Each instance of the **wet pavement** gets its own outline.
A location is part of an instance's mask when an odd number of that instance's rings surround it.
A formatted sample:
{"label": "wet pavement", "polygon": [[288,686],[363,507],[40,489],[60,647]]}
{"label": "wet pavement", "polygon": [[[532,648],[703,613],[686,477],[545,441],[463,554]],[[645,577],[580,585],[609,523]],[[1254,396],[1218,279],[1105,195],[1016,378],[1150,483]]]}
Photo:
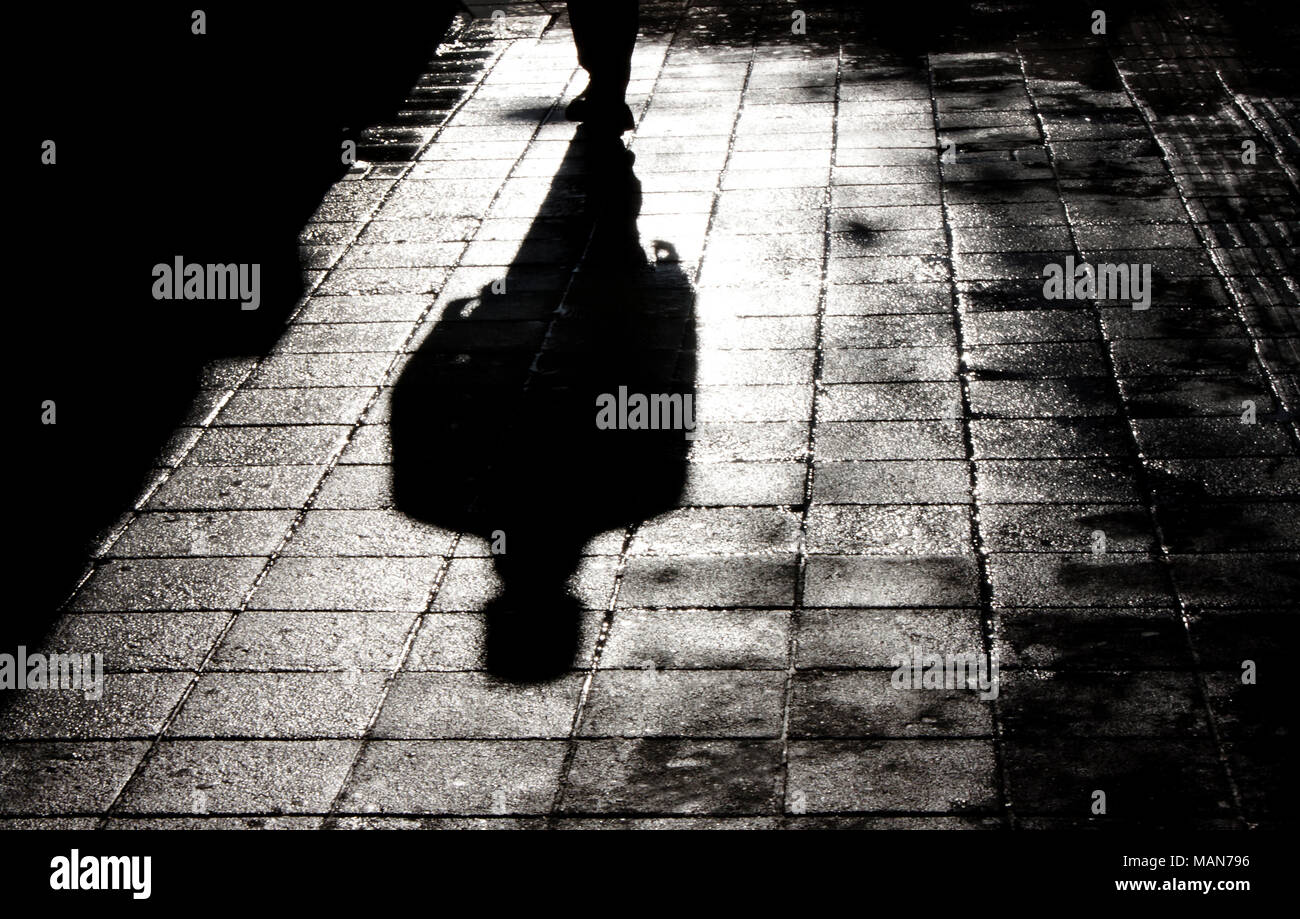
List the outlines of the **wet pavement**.
{"label": "wet pavement", "polygon": [[[270,355],[214,364],[139,502],[107,539],[42,650],[106,655],[104,698],[67,691],[8,691],[0,744],[0,825],[516,826],[1235,827],[1281,824],[1291,805],[1280,770],[1287,731],[1280,660],[1295,631],[1300,491],[1296,102],[1272,88],[1213,4],[1145,6],[1094,36],[1088,16],[1034,24],[1028,4],[985,7],[950,33],[897,42],[855,9],[804,4],[806,31],[792,34],[792,5],[743,1],[712,7],[646,2],[630,91],[633,162],[563,120],[562,105],[584,86],[561,5],[523,4],[450,35],[395,122],[367,132],[354,170],[330,191],[301,236],[310,290]],[[547,679],[517,682],[487,670],[483,651],[504,576],[527,587],[543,568],[576,597],[574,667]],[[620,386],[694,396],[694,435],[566,429],[568,400]],[[1067,261],[1150,270],[1148,296],[1045,298],[1044,268]],[[896,685],[897,658],[920,654],[998,661],[995,698],[973,686]],[[526,560],[507,568],[492,546],[498,520]]]}

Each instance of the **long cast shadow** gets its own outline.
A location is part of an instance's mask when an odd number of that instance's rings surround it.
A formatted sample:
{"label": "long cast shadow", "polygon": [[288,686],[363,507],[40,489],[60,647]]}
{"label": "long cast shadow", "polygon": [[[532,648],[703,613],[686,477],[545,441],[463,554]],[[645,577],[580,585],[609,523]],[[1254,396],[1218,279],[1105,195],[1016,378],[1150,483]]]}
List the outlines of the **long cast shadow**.
{"label": "long cast shadow", "polygon": [[[11,614],[0,621],[0,647],[34,649],[44,641],[100,534],[132,506],[177,425],[195,423],[216,390],[200,391],[205,373],[270,353],[304,287],[297,237],[325,194],[348,170],[340,153],[343,139],[360,139],[360,159],[411,155],[403,144],[368,145],[360,130],[374,123],[413,129],[434,125],[462,90],[446,82],[410,89],[424,74],[441,79],[428,63],[458,4],[437,0],[416,7],[382,0],[368,8],[364,23],[350,13],[224,2],[206,6],[208,32],[192,33],[193,10],[176,4],[135,3],[98,22],[94,30],[67,29],[64,11],[32,4],[14,12],[13,33],[33,36],[43,47],[43,75],[15,98],[14,211],[24,215],[19,299],[40,306],[16,311],[6,328],[14,340],[32,343],[40,357],[13,374],[11,417],[19,419],[28,459],[15,511],[29,529],[16,566],[40,575],[20,580]],[[236,300],[154,300],[152,267],[180,256],[190,264],[258,265],[259,308],[245,311]],[[439,68],[473,70],[473,45],[442,59]],[[54,163],[32,154],[48,140]],[[43,404],[57,405],[57,424],[46,421]],[[105,151],[125,165],[106,169]],[[87,106],[87,74],[97,103]],[[83,283],[46,282],[70,277],[73,270]]]}
{"label": "long cast shadow", "polygon": [[[696,368],[694,294],[676,260],[650,263],[636,227],[642,198],[631,155],[616,137],[593,135],[580,128],[506,275],[484,286],[475,297],[451,301],[394,386],[391,410],[394,492],[397,509],[422,521],[479,536],[490,543],[503,590],[487,611],[487,664],[492,673],[515,680],[545,679],[570,668],[576,651],[580,606],[567,588],[586,543],[602,532],[625,528],[676,506],[684,486]],[[597,413],[622,393],[634,409],[638,395],[657,398],[659,428],[639,427],[653,419],[628,412],[625,427],[608,427],[618,412]],[[655,252],[672,255],[672,244],[656,241]]]}

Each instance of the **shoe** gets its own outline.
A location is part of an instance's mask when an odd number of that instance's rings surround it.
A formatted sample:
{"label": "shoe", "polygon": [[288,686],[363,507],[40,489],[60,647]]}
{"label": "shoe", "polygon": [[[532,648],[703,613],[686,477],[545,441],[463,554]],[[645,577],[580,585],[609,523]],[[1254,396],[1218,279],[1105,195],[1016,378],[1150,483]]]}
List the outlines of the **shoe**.
{"label": "shoe", "polygon": [[584,92],[572,100],[565,108],[565,114],[566,120],[578,122],[582,122],[586,120],[590,113],[591,109],[591,102],[584,89]]}
{"label": "shoe", "polygon": [[588,95],[588,91],[585,91],[569,103],[565,109],[566,120],[580,122],[599,129],[607,129],[615,133],[621,133],[631,130],[635,127],[635,121],[629,106],[624,102],[611,99],[607,101]]}

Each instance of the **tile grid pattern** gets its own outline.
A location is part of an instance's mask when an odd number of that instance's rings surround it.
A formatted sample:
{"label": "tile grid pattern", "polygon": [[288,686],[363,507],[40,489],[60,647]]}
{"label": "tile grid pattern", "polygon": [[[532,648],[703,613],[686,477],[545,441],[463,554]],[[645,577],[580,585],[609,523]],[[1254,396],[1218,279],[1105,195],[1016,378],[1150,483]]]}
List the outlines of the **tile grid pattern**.
{"label": "tile grid pattern", "polygon": [[[276,549],[272,551],[263,568],[199,664],[194,679],[183,692],[170,714],[164,721],[153,744],[137,766],[132,778],[146,768],[163,737],[168,734],[174,720],[180,713],[211,663],[218,648],[238,621],[238,617],[245,611],[266,574],[302,524],[320,492],[321,483],[336,466],[343,447],[339,444],[322,465],[322,475],[296,515]],[[366,737],[372,729],[388,691],[415,638],[416,623],[412,623],[405,637],[398,667],[388,674],[379,694],[377,703],[366,727]],[[388,194],[415,168],[413,162],[398,167],[394,174],[374,181],[384,196],[379,198],[376,209],[381,210]],[[371,392],[344,442],[350,441],[362,419],[379,398],[378,389]],[[213,419],[257,367],[255,364],[218,406],[209,419]],[[404,345],[414,338],[419,325],[434,308],[431,302],[413,325]],[[322,282],[328,278],[329,271],[325,269],[315,279],[315,286],[307,294],[303,302],[307,302]],[[436,592],[445,572],[445,567],[440,570],[429,590],[430,600]],[[455,118],[455,112],[471,102],[476,85],[452,111],[451,118]],[[355,237],[345,243],[338,255],[340,262],[357,242]],[[402,349],[394,354],[384,376],[390,376],[397,366]],[[427,148],[437,137],[437,130],[429,130],[421,148]],[[109,805],[100,825],[107,826],[107,814],[112,812],[118,800]],[[292,324],[297,320],[302,308],[301,304],[288,321]],[[491,77],[491,62],[483,70],[484,81]],[[362,217],[362,226],[374,217],[373,213]],[[141,504],[148,502],[151,492],[146,492]],[[111,549],[111,544],[105,547],[105,551]],[[184,463],[183,458],[177,465]]]}
{"label": "tile grid pattern", "polygon": [[[649,3],[634,76],[643,238],[673,240],[698,293],[701,427],[682,510],[592,545],[575,582],[589,612],[583,668],[545,688],[501,687],[480,672],[481,610],[494,585],[478,540],[405,522],[387,494],[386,407],[390,384],[446,304],[504,273],[551,183],[571,134],[554,105],[577,88],[568,31],[520,19],[504,39],[479,25],[441,52],[425,87],[467,82],[457,58],[485,62],[442,129],[379,128],[374,141],[413,145],[409,162],[382,161],[336,185],[303,235],[314,284],[277,349],[266,361],[213,368],[200,417],[182,432],[140,508],[105,548],[53,639],[53,648],[107,647],[114,675],[103,707],[38,693],[21,700],[5,730],[3,814],[39,821],[389,825],[441,814],[448,820],[564,824],[674,816],[769,825],[844,819],[880,826],[1060,825],[1086,822],[1092,784],[1117,790],[1117,822],[1257,823],[1269,793],[1268,738],[1245,728],[1232,671],[1251,650],[1237,631],[1267,643],[1282,635],[1297,543],[1284,524],[1297,490],[1295,423],[1246,428],[1235,420],[1237,393],[1259,397],[1261,414],[1293,407],[1295,281],[1275,247],[1254,247],[1273,267],[1265,293],[1215,232],[1250,223],[1251,205],[1230,195],[1234,171],[1198,172],[1179,145],[1238,136],[1235,118],[1211,127],[1162,118],[1140,85],[1146,61],[1163,79],[1167,41],[1141,34],[1113,48],[1052,34],[926,58],[816,36],[851,34],[860,13],[812,8],[807,40],[788,39],[789,5],[741,2],[708,8]],[[1040,269],[1065,257],[1155,263],[1158,296],[1146,314],[1103,302],[1044,308]],[[929,651],[998,650],[1005,670],[1000,700],[976,705],[967,692],[890,692],[890,657],[918,645]],[[1063,60],[1101,55],[1118,71],[1109,90],[1080,84]],[[1204,500],[1254,536],[1230,545],[1200,516]],[[465,322],[469,347],[529,326]],[[505,115],[528,105],[548,114],[531,124]],[[1103,557],[1088,551],[1096,529],[1110,542]],[[1295,196],[1279,185],[1267,204]]]}

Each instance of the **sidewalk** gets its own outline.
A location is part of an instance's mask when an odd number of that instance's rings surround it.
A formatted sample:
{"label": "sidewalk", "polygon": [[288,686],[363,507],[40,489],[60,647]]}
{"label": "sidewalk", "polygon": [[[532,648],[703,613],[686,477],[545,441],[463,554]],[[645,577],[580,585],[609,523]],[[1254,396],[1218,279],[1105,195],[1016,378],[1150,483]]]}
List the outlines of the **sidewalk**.
{"label": "sidewalk", "polygon": [[[356,169],[330,191],[301,237],[310,290],[272,354],[213,366],[139,504],[102,548],[44,651],[104,652],[109,673],[102,701],[49,690],[18,693],[0,728],[0,826],[682,825],[935,827],[1242,826],[1281,822],[1282,652],[1294,644],[1300,456],[1295,102],[1260,92],[1210,4],[1178,2],[1183,19],[1114,20],[1105,38],[1053,28],[910,49],[873,43],[864,12],[805,4],[807,34],[791,34],[793,4],[740,0],[707,8],[646,1],[630,93],[639,124],[632,135],[649,318],[692,313],[697,435],[685,445],[680,507],[590,540],[572,584],[585,609],[581,656],[572,673],[534,686],[497,681],[483,670],[483,610],[498,589],[487,539],[422,523],[394,508],[389,405],[394,386],[421,353],[443,369],[465,361],[543,373],[582,317],[588,153],[561,111],[583,84],[561,4],[517,4],[502,23],[480,20],[443,44],[399,122],[373,130]],[[1115,300],[1044,300],[1043,267],[1075,261],[1153,266],[1150,309]],[[893,689],[892,658],[913,653],[996,655],[1002,671],[995,701],[964,689]],[[490,313],[448,304],[476,303],[503,278],[508,289]],[[595,489],[567,497],[577,509],[609,499]],[[1242,685],[1245,660],[1257,663],[1261,685]],[[1241,163],[1242,142],[1256,142],[1257,163]]]}

